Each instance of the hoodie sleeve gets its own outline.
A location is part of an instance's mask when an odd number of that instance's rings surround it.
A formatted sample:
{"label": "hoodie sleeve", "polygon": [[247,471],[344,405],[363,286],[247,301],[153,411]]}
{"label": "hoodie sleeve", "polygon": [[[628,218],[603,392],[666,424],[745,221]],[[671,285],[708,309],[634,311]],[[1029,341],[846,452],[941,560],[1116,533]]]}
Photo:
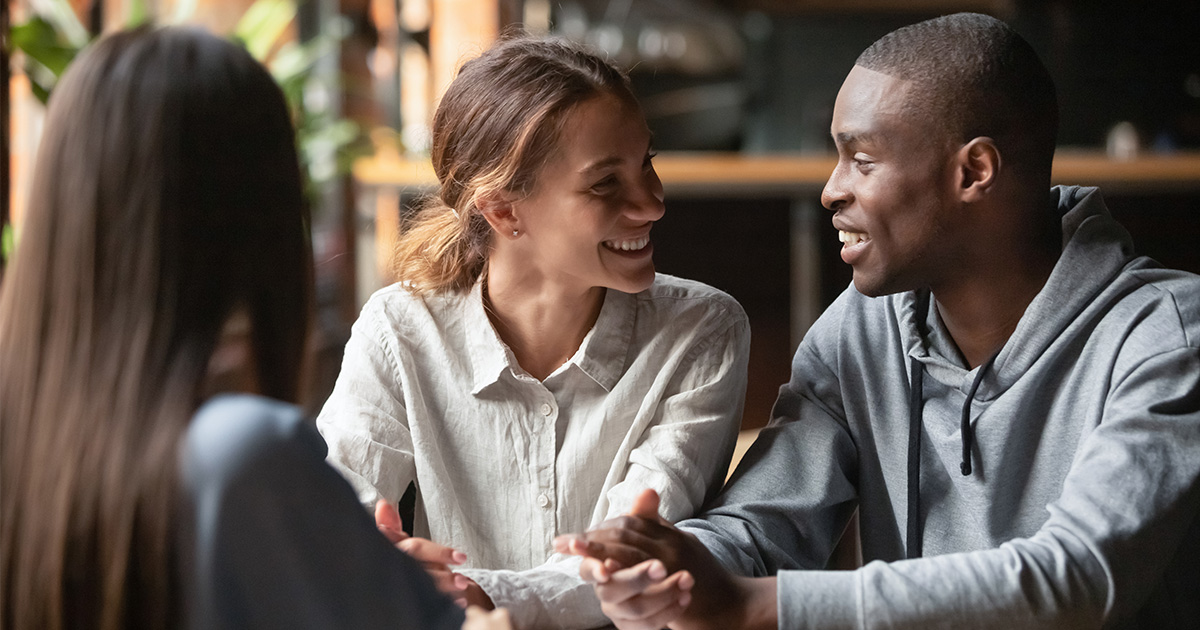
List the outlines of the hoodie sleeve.
{"label": "hoodie sleeve", "polygon": [[681,522],[678,526],[697,536],[726,567],[745,576],[770,576],[782,569],[823,569],[857,505],[856,475],[858,455],[842,410],[839,378],[831,366],[845,294],[812,326],[794,357],[790,381],[781,387],[769,427],[763,429],[714,503],[707,505],[702,517]]}

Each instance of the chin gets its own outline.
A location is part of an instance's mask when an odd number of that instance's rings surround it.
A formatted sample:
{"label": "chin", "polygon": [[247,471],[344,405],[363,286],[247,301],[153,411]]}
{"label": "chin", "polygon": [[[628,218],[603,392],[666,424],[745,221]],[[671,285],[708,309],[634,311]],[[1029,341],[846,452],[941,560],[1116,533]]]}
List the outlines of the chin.
{"label": "chin", "polygon": [[619,291],[631,294],[639,293],[648,289],[652,286],[656,275],[654,269],[650,268],[648,272],[639,273],[638,275],[619,279],[608,287]]}
{"label": "chin", "polygon": [[876,278],[868,278],[863,275],[856,272],[853,276],[853,283],[857,291],[863,295],[869,297],[879,297],[897,292],[886,287],[887,282],[883,282]]}

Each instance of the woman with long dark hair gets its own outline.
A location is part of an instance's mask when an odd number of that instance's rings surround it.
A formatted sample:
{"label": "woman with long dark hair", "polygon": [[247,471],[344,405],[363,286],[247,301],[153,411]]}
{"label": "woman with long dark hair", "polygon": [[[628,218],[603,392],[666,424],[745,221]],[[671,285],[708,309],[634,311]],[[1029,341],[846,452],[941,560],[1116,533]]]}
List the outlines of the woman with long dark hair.
{"label": "woman with long dark hair", "polygon": [[351,488],[323,462],[324,445],[296,406],[309,312],[311,257],[293,133],[283,96],[265,69],[240,48],[199,30],[143,29],[106,37],[76,59],[51,98],[24,230],[0,294],[0,488],[3,626],[9,628],[102,628],[373,627],[458,628],[464,615],[408,557],[393,548],[359,507]]}

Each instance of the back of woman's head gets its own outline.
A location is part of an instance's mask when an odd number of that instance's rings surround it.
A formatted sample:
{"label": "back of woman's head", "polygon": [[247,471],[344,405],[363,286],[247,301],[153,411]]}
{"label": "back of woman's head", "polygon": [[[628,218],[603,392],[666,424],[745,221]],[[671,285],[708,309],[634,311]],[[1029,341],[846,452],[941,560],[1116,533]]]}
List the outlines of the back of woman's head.
{"label": "back of woman's head", "polygon": [[395,253],[394,270],[396,277],[415,291],[463,290],[472,285],[484,268],[490,240],[490,228],[477,206],[478,198],[495,193],[530,194],[543,164],[551,158],[566,115],[578,104],[606,93],[614,96],[638,110],[626,74],[578,44],[561,39],[518,36],[501,41],[480,56],[465,63],[440,101],[432,127],[432,163],[440,184],[439,193],[427,200],[400,240]]}
{"label": "back of woman's head", "polygon": [[224,322],[237,311],[249,317],[253,359],[262,394],[295,399],[307,321],[309,261],[299,172],[286,103],[268,73],[242,49],[196,29],[140,29],[103,38],[74,62],[51,98],[23,232],[0,295],[0,434],[2,457],[3,626],[12,627],[168,627],[177,613],[172,536],[178,440],[202,395],[208,364]]}

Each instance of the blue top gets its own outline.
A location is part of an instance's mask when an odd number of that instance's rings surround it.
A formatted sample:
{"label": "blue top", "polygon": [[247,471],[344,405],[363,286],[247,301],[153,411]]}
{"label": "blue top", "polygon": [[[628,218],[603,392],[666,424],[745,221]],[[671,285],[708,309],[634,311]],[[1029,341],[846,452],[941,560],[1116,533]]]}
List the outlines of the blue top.
{"label": "blue top", "polygon": [[245,395],[219,395],[203,405],[187,429],[181,456],[182,486],[194,507],[194,546],[184,557],[191,557],[194,570],[186,575],[192,628],[457,629],[463,622],[463,611],[437,589],[419,565],[388,542],[361,507],[351,486],[324,462],[326,445],[297,407],[268,399]]}

